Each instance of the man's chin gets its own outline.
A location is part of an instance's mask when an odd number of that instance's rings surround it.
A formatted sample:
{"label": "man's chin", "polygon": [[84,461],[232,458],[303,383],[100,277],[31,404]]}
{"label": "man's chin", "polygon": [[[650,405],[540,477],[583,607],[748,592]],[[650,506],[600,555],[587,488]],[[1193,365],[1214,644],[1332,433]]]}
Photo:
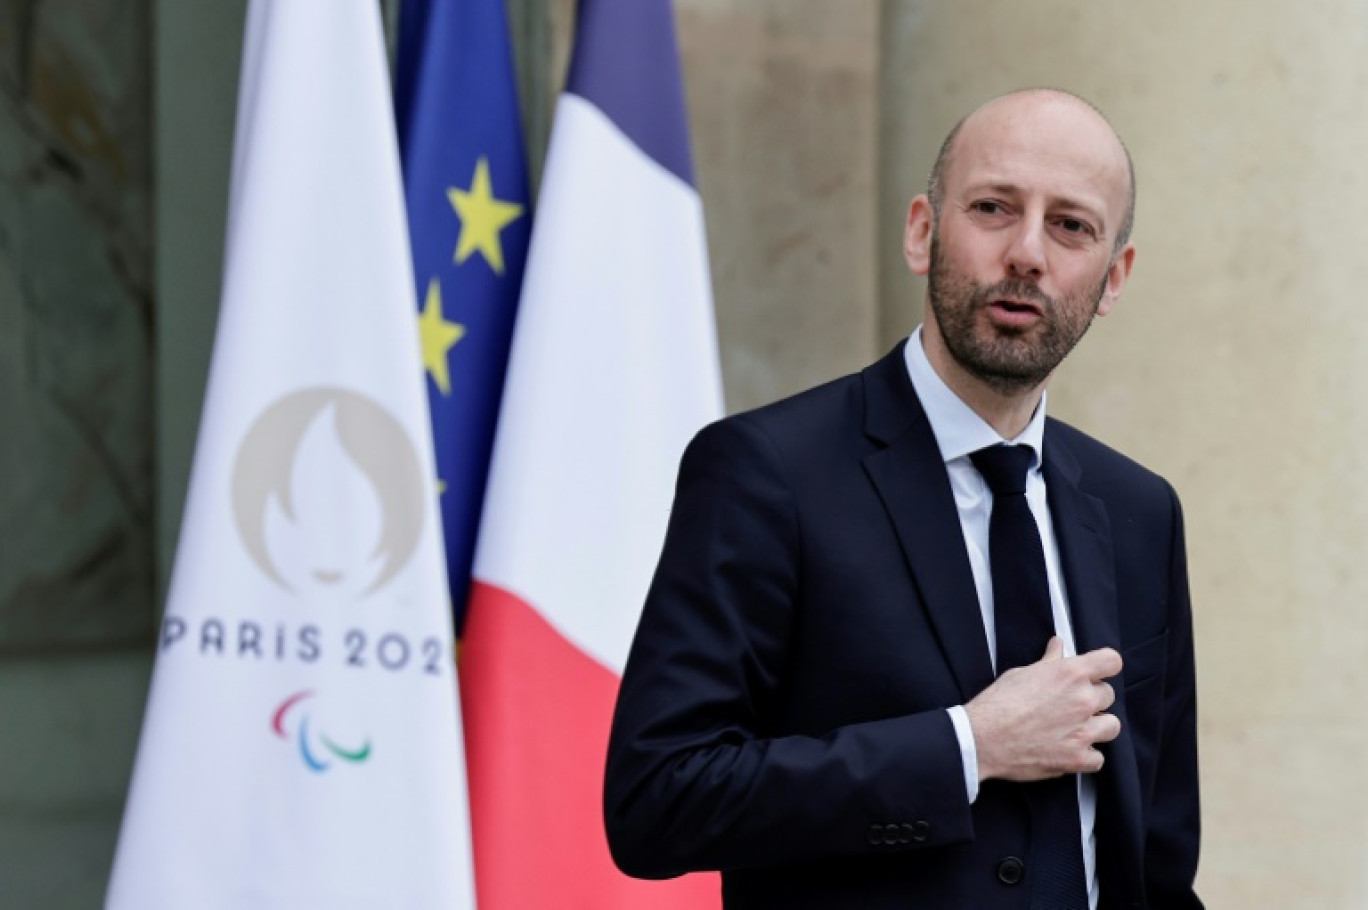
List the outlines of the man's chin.
{"label": "man's chin", "polygon": [[1001,350],[1000,344],[997,350],[986,352],[981,350],[970,356],[954,356],[962,368],[989,387],[1003,393],[1013,393],[1032,389],[1044,382],[1053,371],[1053,367],[1045,369],[1043,364],[1032,362],[1029,358],[1015,357],[1009,352]]}

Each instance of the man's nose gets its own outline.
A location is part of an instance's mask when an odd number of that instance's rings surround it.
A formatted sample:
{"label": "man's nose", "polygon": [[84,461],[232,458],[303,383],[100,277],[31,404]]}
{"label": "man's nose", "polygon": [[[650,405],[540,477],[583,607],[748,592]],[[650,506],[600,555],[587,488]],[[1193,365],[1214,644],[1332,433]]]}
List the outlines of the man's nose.
{"label": "man's nose", "polygon": [[1013,276],[1030,278],[1036,280],[1043,276],[1046,266],[1044,236],[1044,225],[1035,219],[1023,219],[1014,232],[1006,256],[1006,267]]}

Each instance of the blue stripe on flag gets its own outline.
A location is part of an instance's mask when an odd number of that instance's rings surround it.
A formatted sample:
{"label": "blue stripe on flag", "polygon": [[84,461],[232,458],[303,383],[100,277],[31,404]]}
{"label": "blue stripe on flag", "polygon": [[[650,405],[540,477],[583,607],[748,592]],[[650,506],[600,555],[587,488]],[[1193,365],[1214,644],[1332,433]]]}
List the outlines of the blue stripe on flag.
{"label": "blue stripe on flag", "polygon": [[580,0],[576,41],[566,89],[598,107],[652,159],[690,185],[694,183],[680,62],[670,0]]}
{"label": "blue stripe on flag", "polygon": [[530,230],[530,207],[525,155],[504,0],[407,0],[402,4],[396,72],[396,104],[438,475],[442,487],[441,510],[452,603],[459,635],[469,590],[471,563]]}

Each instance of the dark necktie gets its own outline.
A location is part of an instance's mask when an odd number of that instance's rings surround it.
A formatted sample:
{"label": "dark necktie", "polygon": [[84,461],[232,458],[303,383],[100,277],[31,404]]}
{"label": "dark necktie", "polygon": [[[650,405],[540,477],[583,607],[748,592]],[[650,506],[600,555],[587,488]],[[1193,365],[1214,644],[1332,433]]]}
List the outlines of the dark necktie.
{"label": "dark necktie", "polygon": [[[989,545],[999,674],[1038,661],[1055,630],[1042,542],[1025,494],[1027,474],[1035,456],[1027,446],[998,445],[977,451],[969,456],[993,492]],[[1032,850],[1025,881],[1031,884],[1031,910],[1088,910],[1082,850],[1076,776],[1071,774],[1055,779],[1020,785],[1030,806],[1032,825]]]}

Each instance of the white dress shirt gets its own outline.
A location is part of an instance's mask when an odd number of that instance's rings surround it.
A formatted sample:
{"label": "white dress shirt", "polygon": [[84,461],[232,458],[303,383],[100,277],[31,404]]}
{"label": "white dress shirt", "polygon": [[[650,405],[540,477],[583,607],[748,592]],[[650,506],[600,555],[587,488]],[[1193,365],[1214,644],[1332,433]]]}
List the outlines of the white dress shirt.
{"label": "white dress shirt", "polygon": [[[968,456],[977,450],[1004,442],[1029,446],[1037,457],[1027,476],[1026,497],[1036,522],[1044,551],[1055,630],[1068,657],[1077,654],[1063,583],[1059,552],[1051,521],[1041,463],[1046,401],[1044,395],[1026,429],[1013,440],[1005,440],[953,392],[937,374],[925,354],[920,326],[905,345],[905,358],[911,382],[927,416],[948,474],[971,566],[989,653],[996,669],[997,652],[993,595],[988,546],[992,492]],[[1096,783],[1089,775],[1077,775],[1085,876],[1092,910],[1098,907],[1095,825],[1096,805]],[[969,802],[976,800],[979,787],[977,754],[972,729],[963,706],[948,708],[960,745]]]}

